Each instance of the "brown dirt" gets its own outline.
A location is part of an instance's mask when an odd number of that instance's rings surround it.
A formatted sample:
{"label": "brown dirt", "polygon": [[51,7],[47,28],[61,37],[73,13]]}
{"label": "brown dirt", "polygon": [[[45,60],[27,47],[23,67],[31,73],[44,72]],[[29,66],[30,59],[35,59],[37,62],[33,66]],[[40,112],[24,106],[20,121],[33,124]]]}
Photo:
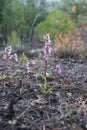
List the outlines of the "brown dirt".
{"label": "brown dirt", "polygon": [[[47,80],[47,88],[52,88],[52,92],[47,94],[43,94],[40,89],[39,84],[43,84],[43,80],[40,77],[36,78],[36,75],[41,73],[44,69],[44,63],[40,54],[40,56],[34,58],[36,64],[32,66],[32,73],[29,75],[27,75],[25,67],[25,63],[22,64],[13,62],[5,61],[1,58],[0,63],[0,72],[6,75],[6,77],[2,79],[1,77],[0,82],[0,130],[87,130],[87,64],[82,61],[80,57],[73,59],[69,58],[65,59],[60,59],[56,56],[51,56],[49,60],[48,70],[49,70],[53,72],[53,68],[54,70],[56,64],[60,64],[62,71],[61,75],[59,76],[55,76],[52,72],[52,74]],[[17,121],[14,125],[10,124],[15,120]]]}

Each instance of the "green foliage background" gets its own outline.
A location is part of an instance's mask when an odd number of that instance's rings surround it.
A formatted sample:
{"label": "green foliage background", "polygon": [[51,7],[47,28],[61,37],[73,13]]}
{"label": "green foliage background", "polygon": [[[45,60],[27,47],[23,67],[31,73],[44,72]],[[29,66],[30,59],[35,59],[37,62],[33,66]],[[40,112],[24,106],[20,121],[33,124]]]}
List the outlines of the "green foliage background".
{"label": "green foliage background", "polygon": [[[48,11],[47,10],[47,5],[46,0],[42,1],[44,0],[38,0],[38,3],[37,0],[24,0],[26,1],[24,4],[22,0],[0,0],[0,34],[1,32],[3,36],[6,43],[8,43],[8,38],[13,39],[11,38],[13,34],[11,33],[16,32],[17,36],[20,39],[25,35],[29,38],[31,30],[32,28],[32,34],[33,36],[33,32],[35,25],[36,27],[36,24],[45,19],[46,16]],[[32,27],[33,21],[34,23],[35,18],[40,12],[41,14],[37,19],[35,22],[35,24],[33,25],[33,29]]]}
{"label": "green foliage background", "polygon": [[74,22],[70,21],[72,20],[68,18],[66,14],[65,14],[60,10],[59,10],[56,6],[49,14],[47,18],[45,18],[47,19],[38,24],[35,28],[36,33],[38,33],[39,37],[39,38],[43,38],[42,37],[44,33],[48,33],[51,32],[51,37],[54,37],[56,33],[61,33],[59,32],[66,33],[72,28],[72,25],[74,25]]}
{"label": "green foliage background", "polygon": [[[66,32],[71,29],[71,25],[75,23],[76,27],[82,27],[82,25],[86,23],[87,25],[87,0],[66,0],[56,1],[51,3],[49,2],[48,4],[47,0],[25,0],[25,3],[24,0],[0,0],[0,35],[2,35],[6,44],[9,42],[9,38],[11,43],[12,41],[13,43],[13,36],[16,37],[13,34],[14,31],[16,34],[17,39],[21,40],[25,34],[27,38],[32,40],[34,33],[38,34],[40,39],[41,37],[42,39],[42,35],[45,33],[51,32],[51,37],[53,38],[56,32],[68,33]],[[73,13],[72,8],[72,6],[76,6],[77,8],[76,13]],[[68,16],[69,14],[70,18],[66,16]],[[82,16],[80,15],[81,13],[82,15]],[[75,18],[75,22],[74,20]],[[1,42],[0,44],[2,44]],[[62,25],[64,26],[61,26]]]}
{"label": "green foliage background", "polygon": [[[57,2],[56,4],[58,5],[59,9],[66,13],[68,15],[69,15],[72,20],[76,19],[75,20],[76,26],[78,27],[82,27],[82,26],[85,22],[87,25],[87,0],[61,0],[61,3]],[[76,6],[77,10],[76,9],[76,13],[73,13],[72,8],[74,6]],[[80,15],[80,14],[82,14],[81,18]],[[62,2],[62,6],[61,4]]]}

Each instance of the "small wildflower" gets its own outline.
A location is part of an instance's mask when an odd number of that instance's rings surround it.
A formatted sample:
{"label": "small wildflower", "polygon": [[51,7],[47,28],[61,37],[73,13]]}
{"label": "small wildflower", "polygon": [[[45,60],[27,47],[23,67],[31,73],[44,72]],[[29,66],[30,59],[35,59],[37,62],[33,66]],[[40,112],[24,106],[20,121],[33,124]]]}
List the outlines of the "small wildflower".
{"label": "small wildflower", "polygon": [[11,46],[9,46],[5,47],[5,48],[3,56],[3,59],[9,59],[11,54],[12,50]]}
{"label": "small wildflower", "polygon": [[30,73],[31,71],[30,62],[28,62],[30,61],[26,62],[26,67],[27,73]]}
{"label": "small wildflower", "polygon": [[12,47],[10,46],[9,46],[5,47],[5,48],[3,56],[3,59],[8,59],[12,60],[12,59],[18,62],[18,57],[16,53],[12,55],[11,52],[12,54]]}
{"label": "small wildflower", "polygon": [[13,58],[17,63],[18,61],[18,57],[16,53],[14,55],[13,53]]}
{"label": "small wildflower", "polygon": [[51,53],[52,50],[50,42],[50,38],[49,34],[45,34],[47,35],[44,35],[45,42],[45,46],[43,52],[44,50],[44,58],[48,59],[47,58],[48,54]]}
{"label": "small wildflower", "polygon": [[61,74],[61,70],[60,65],[56,65],[56,67],[54,71],[54,72],[56,75],[60,75]]}
{"label": "small wildflower", "polygon": [[44,35],[45,43],[44,50],[43,48],[44,55],[45,67],[45,75],[46,77],[46,73],[48,64],[48,54],[51,53],[52,50],[50,42],[51,42],[50,39],[50,38],[49,34],[45,34],[47,35]]}
{"label": "small wildflower", "polygon": [[13,59],[13,55],[11,55],[7,58],[11,60]]}
{"label": "small wildflower", "polygon": [[1,71],[0,74],[0,80],[2,76],[2,75]]}
{"label": "small wildflower", "polygon": [[50,45],[48,48],[48,52],[51,53],[52,51],[52,49]]}
{"label": "small wildflower", "polygon": [[36,61],[34,60],[30,60],[32,61],[27,61],[26,64],[26,68],[28,75],[31,71],[31,67],[36,64]]}
{"label": "small wildflower", "polygon": [[45,46],[44,51],[44,60],[47,61],[48,61],[48,54]]}
{"label": "small wildflower", "polygon": [[7,46],[5,49],[5,53],[8,53],[10,55],[12,51],[12,47],[11,46]]}
{"label": "small wildflower", "polygon": [[3,59],[7,59],[8,58],[8,54],[6,53],[3,54]]}
{"label": "small wildflower", "polygon": [[43,37],[45,41],[47,44],[51,42],[50,37],[50,35],[49,34],[45,34]]}
{"label": "small wildflower", "polygon": [[35,65],[36,64],[35,60],[31,60],[30,63],[31,65]]}

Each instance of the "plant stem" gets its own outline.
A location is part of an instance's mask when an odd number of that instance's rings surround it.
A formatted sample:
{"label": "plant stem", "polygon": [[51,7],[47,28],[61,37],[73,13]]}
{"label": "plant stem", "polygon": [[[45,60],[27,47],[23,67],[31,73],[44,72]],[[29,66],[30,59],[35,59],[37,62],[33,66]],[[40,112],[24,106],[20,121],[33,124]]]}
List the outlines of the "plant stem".
{"label": "plant stem", "polygon": [[48,64],[46,60],[45,61],[45,74],[44,74],[46,78],[47,67],[47,63]]}
{"label": "plant stem", "polygon": [[45,76],[45,80],[44,83],[45,81],[44,86],[45,91],[46,89],[47,80]]}

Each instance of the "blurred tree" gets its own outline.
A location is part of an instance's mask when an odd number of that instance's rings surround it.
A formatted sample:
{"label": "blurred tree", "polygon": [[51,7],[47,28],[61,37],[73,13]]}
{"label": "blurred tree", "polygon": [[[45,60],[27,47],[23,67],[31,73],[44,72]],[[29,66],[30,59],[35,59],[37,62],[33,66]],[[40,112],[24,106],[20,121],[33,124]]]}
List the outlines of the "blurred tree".
{"label": "blurred tree", "polygon": [[87,23],[87,0],[71,0],[73,1],[69,0],[71,1],[65,0],[61,0],[61,1],[60,5],[58,2],[57,4],[59,8],[60,9],[65,13],[66,11],[66,13],[71,19],[75,21],[77,26],[80,27],[83,23]]}
{"label": "blurred tree", "polygon": [[24,27],[21,25],[24,25],[24,15],[23,11],[24,13],[24,8],[22,4],[19,0],[14,0],[16,1],[12,0],[6,0],[4,1],[3,14],[3,21],[1,27],[2,25],[2,29],[3,31],[4,37],[7,37],[7,39],[9,35],[10,36],[13,31],[14,30],[18,31],[16,32],[18,33],[22,32],[20,30]]}
{"label": "blurred tree", "polygon": [[37,0],[39,1],[35,0],[27,0],[26,3],[27,3],[26,6],[25,10],[26,18],[26,23],[28,27],[27,29],[27,33],[29,36],[30,41],[32,41],[32,40],[34,29],[35,26],[46,18],[48,12],[47,8],[48,4],[46,1],[47,0]]}
{"label": "blurred tree", "polygon": [[3,9],[4,1],[2,0],[0,2],[0,25],[1,25],[3,18],[2,11]]}
{"label": "blurred tree", "polygon": [[49,14],[46,19],[46,20],[43,21],[38,24],[35,28],[35,30],[38,34],[40,38],[42,38],[44,33],[51,33],[51,36],[53,39],[56,34],[57,33],[61,33],[59,32],[64,33],[66,33],[71,29],[74,24],[70,19],[71,18],[68,18],[66,14],[64,14],[61,10],[60,11],[57,7],[53,9]]}
{"label": "blurred tree", "polygon": [[1,16],[0,23],[0,28],[1,32],[3,35],[5,42],[7,42],[7,35],[6,37],[7,34],[6,21],[4,21],[4,17],[6,16],[7,17],[5,14],[5,10],[8,10],[6,8],[6,4],[8,7],[7,2],[8,4],[9,0],[3,0],[5,1],[1,0],[0,3],[1,8],[0,6],[1,10],[0,12]]}
{"label": "blurred tree", "polygon": [[42,1],[44,0],[25,0],[25,2],[24,2],[21,0],[0,0],[0,27],[6,43],[7,43],[7,38],[11,36],[13,31],[15,31],[20,38],[24,36],[25,35],[32,40],[32,39],[34,28],[37,24],[38,23],[46,18],[47,12],[48,12],[47,8],[47,4],[46,0]]}
{"label": "blurred tree", "polygon": [[16,31],[19,37],[21,38],[21,35],[22,37],[25,33],[26,35],[26,23],[25,12],[24,8],[25,10],[25,5],[20,2],[19,0],[15,0],[14,2],[13,0],[12,6],[12,10],[14,18],[14,23],[12,23],[12,27],[14,31]]}

